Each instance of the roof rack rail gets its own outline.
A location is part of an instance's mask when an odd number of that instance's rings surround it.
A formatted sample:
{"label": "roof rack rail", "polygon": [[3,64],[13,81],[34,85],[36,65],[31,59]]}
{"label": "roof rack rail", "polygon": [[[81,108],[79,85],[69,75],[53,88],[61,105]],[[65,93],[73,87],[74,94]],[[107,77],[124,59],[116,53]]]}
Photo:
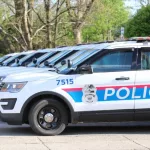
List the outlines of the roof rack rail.
{"label": "roof rack rail", "polygon": [[109,40],[111,41],[106,41],[106,43],[112,43],[116,41],[113,40]]}
{"label": "roof rack rail", "polygon": [[94,42],[90,44],[99,44],[106,43],[106,41],[102,41],[104,42]]}
{"label": "roof rack rail", "polygon": [[59,46],[55,48],[59,48],[68,47],[64,45],[65,46]]}
{"label": "roof rack rail", "polygon": [[80,44],[76,44],[76,46],[87,45],[90,43],[82,43]]}
{"label": "roof rack rail", "polygon": [[150,37],[132,37],[126,40],[127,41],[135,41],[139,42],[150,41]]}
{"label": "roof rack rail", "polygon": [[89,43],[85,43],[77,44],[76,46],[86,45],[95,44],[110,43],[115,42],[113,40],[111,41],[105,41],[97,42]]}

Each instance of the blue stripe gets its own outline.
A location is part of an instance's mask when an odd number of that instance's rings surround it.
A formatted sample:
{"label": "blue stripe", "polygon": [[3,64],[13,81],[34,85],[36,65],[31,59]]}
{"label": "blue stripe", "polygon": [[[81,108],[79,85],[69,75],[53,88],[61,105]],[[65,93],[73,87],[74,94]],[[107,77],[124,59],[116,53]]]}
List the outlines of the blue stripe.
{"label": "blue stripe", "polygon": [[[140,98],[136,98],[135,100],[147,100],[149,99],[150,101],[150,88],[147,88],[147,92],[145,97],[143,97],[144,89],[145,88],[137,88],[134,94],[133,93],[133,89],[131,88],[130,90],[129,88],[130,94],[128,95],[129,96],[123,99],[119,99],[116,94],[117,94],[118,89],[116,89],[114,94],[112,96],[108,96],[106,100],[104,100],[105,92],[105,90],[97,90],[96,93],[99,102],[115,101],[125,100],[129,101],[130,100],[134,100],[134,97],[132,96],[140,96]],[[67,93],[69,94],[76,103],[81,103],[82,101],[83,92],[81,91],[68,91]],[[123,91],[120,91],[119,95],[122,97],[123,97],[127,94],[126,90],[121,90]],[[108,93],[110,94],[109,91]]]}

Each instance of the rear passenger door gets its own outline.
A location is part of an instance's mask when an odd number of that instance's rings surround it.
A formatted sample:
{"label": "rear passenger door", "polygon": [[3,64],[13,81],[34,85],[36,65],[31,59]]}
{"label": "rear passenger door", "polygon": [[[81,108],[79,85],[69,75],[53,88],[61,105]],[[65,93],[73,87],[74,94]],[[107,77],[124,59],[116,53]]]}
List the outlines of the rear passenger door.
{"label": "rear passenger door", "polygon": [[140,48],[138,54],[138,65],[135,84],[135,89],[136,87],[135,94],[135,119],[140,121],[143,120],[150,120],[150,48],[146,47],[148,48]]}

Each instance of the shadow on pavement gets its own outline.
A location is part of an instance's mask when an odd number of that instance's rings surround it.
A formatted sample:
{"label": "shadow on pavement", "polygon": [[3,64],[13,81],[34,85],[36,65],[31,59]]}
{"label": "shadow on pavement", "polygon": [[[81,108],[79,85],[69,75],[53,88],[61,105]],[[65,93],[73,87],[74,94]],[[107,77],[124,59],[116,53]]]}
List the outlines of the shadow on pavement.
{"label": "shadow on pavement", "polygon": [[3,136],[35,136],[36,135],[28,125],[18,126],[9,125],[6,123],[4,123],[0,121],[0,137]]}
{"label": "shadow on pavement", "polygon": [[143,126],[144,127],[140,127],[120,126],[122,127],[118,126],[105,126],[107,127],[101,126],[92,126],[86,127],[88,126],[83,126],[81,127],[70,127],[66,128],[66,129],[63,133],[62,135],[83,135],[88,134],[86,135],[95,134],[150,134],[150,125],[149,127]]}
{"label": "shadow on pavement", "polygon": [[[64,132],[60,135],[58,136],[71,135],[80,135],[101,134],[150,134],[150,123],[136,124],[125,123],[125,124],[120,123],[116,124],[108,123],[100,123],[96,124],[86,124],[70,125],[66,128]],[[0,137],[5,136],[37,136],[28,125],[18,126],[12,126],[5,124],[4,124],[0,122]]]}

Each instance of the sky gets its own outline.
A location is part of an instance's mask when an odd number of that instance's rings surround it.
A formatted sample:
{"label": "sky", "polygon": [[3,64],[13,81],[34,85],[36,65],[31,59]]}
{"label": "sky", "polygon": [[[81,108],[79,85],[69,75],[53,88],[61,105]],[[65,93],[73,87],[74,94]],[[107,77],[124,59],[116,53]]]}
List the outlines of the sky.
{"label": "sky", "polygon": [[125,4],[127,7],[131,7],[131,10],[132,14],[135,14],[138,9],[140,9],[140,7],[141,7],[139,2],[137,1],[139,0],[125,0]]}

